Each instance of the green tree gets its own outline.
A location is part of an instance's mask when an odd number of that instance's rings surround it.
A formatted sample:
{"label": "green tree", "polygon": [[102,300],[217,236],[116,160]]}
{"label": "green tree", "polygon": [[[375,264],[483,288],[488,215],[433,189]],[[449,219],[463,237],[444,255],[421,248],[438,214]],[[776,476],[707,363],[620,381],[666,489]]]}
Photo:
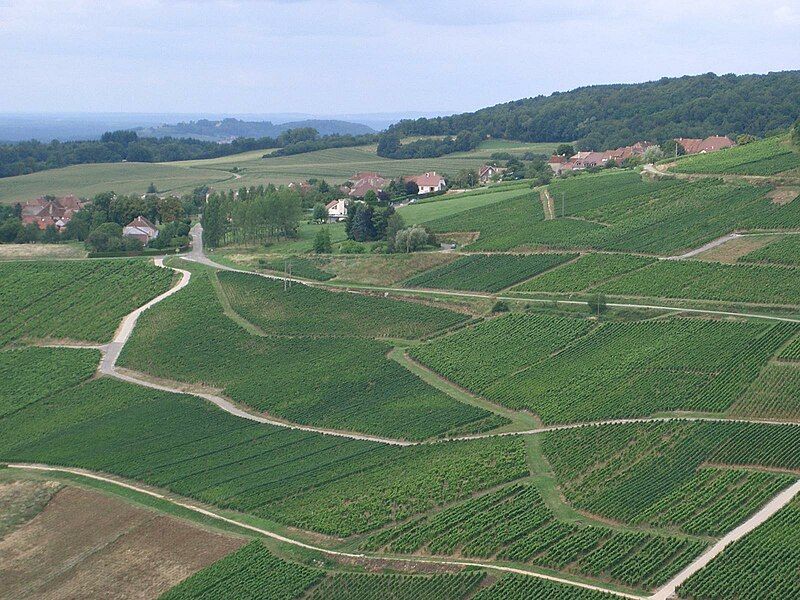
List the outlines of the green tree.
{"label": "green tree", "polygon": [[395,237],[395,251],[404,253],[408,253],[423,249],[426,246],[430,244],[430,235],[427,230],[420,226],[416,225],[398,231]]}
{"label": "green tree", "polygon": [[363,198],[364,202],[365,202],[370,206],[375,206],[378,202],[378,197],[375,191],[370,189],[365,194]]}
{"label": "green tree", "polygon": [[326,222],[328,218],[328,212],[326,206],[321,202],[319,202],[314,205],[313,210],[313,220],[319,223]]}
{"label": "green tree", "polygon": [[605,295],[601,293],[595,293],[590,299],[587,303],[589,307],[591,313],[598,317],[607,310],[607,304]]}
{"label": "green tree", "polygon": [[555,151],[555,155],[561,155],[569,157],[575,154],[575,150],[572,144],[563,143],[558,145]]}
{"label": "green tree", "polygon": [[457,188],[468,188],[475,187],[479,183],[478,173],[472,169],[463,169],[458,172],[453,180],[452,185]]}
{"label": "green tree", "polygon": [[47,243],[53,243],[58,242],[60,238],[60,235],[55,225],[51,225],[53,224],[47,226],[43,233],[41,238],[42,242]]}
{"label": "green tree", "polygon": [[122,235],[123,230],[122,226],[116,223],[110,222],[101,225],[91,232],[86,240],[86,244],[89,249],[95,252],[117,251],[122,250],[125,246],[125,242]]}
{"label": "green tree", "polygon": [[225,232],[225,216],[223,210],[222,202],[219,196],[214,193],[208,200],[203,213],[202,222],[204,242],[211,248],[215,248],[219,246]]}
{"label": "green tree", "polygon": [[159,219],[163,223],[169,223],[180,219],[184,216],[183,211],[183,206],[180,199],[175,196],[169,196],[157,201],[157,211]]}
{"label": "green tree", "polygon": [[158,190],[153,182],[151,182],[148,187],[146,193],[149,194],[157,194]]}
{"label": "green tree", "polygon": [[313,247],[316,254],[328,254],[332,253],[332,245],[330,233],[326,227],[324,227],[319,229],[315,236]]}
{"label": "green tree", "polygon": [[395,212],[388,218],[386,226],[385,235],[387,246],[387,252],[395,252],[396,250],[395,244],[396,240],[396,236],[398,232],[406,227],[403,217],[399,213]]}

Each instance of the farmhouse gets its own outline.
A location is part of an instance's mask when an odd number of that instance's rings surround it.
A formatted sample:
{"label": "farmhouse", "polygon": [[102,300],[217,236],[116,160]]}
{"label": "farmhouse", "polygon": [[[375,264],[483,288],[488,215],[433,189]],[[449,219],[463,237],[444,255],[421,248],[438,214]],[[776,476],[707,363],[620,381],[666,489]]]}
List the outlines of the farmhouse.
{"label": "farmhouse", "polygon": [[635,144],[601,152],[591,151],[582,151],[575,154],[568,159],[564,156],[553,156],[547,161],[554,173],[559,174],[564,171],[574,171],[606,166],[611,162],[618,165],[631,157],[643,155],[647,149],[656,144],[646,141],[635,142]]}
{"label": "farmhouse", "polygon": [[25,224],[36,224],[42,231],[51,225],[60,230],[64,228],[75,213],[83,207],[85,203],[81,201],[73,195],[60,198],[52,198],[40,197],[33,201],[26,202],[22,207],[21,221]]}
{"label": "farmhouse", "polygon": [[408,181],[413,181],[418,187],[418,194],[427,194],[445,190],[446,186],[445,178],[435,172],[427,172],[421,175],[415,176],[408,178]]}
{"label": "farmhouse", "polygon": [[483,165],[478,172],[479,181],[482,183],[488,183],[494,176],[499,175],[506,171],[505,168],[492,165]]}
{"label": "farmhouse", "polygon": [[563,155],[552,155],[548,161],[548,164],[555,173],[559,173],[562,169],[563,165],[568,161],[567,157]]}
{"label": "farmhouse", "polygon": [[326,204],[329,222],[335,222],[344,220],[347,216],[347,201],[344,199],[337,199]]}
{"label": "farmhouse", "polygon": [[734,146],[735,142],[726,136],[710,136],[704,139],[692,138],[675,138],[675,141],[681,145],[687,154],[707,153]]}
{"label": "farmhouse", "polygon": [[145,245],[158,236],[158,229],[147,219],[140,215],[126,225],[123,229],[123,236],[137,239]]}

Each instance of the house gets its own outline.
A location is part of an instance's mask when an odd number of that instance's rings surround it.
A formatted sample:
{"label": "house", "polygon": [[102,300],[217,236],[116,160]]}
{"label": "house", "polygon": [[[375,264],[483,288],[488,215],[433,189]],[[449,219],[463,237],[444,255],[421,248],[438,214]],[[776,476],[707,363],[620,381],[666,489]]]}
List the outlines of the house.
{"label": "house", "polygon": [[288,188],[298,190],[302,194],[309,192],[312,188],[311,184],[306,181],[298,183],[292,182],[288,184]]}
{"label": "house", "polygon": [[123,228],[123,236],[137,239],[145,245],[158,236],[158,229],[147,219],[140,215],[133,220]]}
{"label": "house", "polygon": [[446,180],[435,172],[427,172],[421,175],[410,177],[406,181],[413,181],[418,186],[418,194],[427,194],[446,190]]}
{"label": "house", "polygon": [[735,142],[726,136],[710,136],[704,139],[694,138],[675,138],[675,141],[679,143],[684,149],[687,154],[707,153],[734,146]]}
{"label": "house", "polygon": [[379,195],[390,182],[390,180],[374,172],[362,172],[355,174],[351,180],[353,184],[351,188],[344,188],[349,196],[353,198],[363,198],[366,193],[371,190]]}
{"label": "house", "polygon": [[329,222],[335,222],[344,220],[347,216],[347,201],[344,199],[336,199],[326,204]]}
{"label": "house", "polygon": [[83,207],[85,203],[72,195],[59,198],[52,198],[40,197],[33,201],[27,201],[22,207],[21,221],[25,224],[35,224],[43,230],[52,225],[59,229],[63,229],[75,213]]}
{"label": "house", "polygon": [[487,164],[481,167],[478,172],[478,178],[481,183],[487,183],[494,177],[500,175],[507,170],[505,168]]}
{"label": "house", "polygon": [[555,174],[560,173],[565,163],[569,162],[568,161],[567,157],[563,155],[552,155],[548,161],[548,164]]}

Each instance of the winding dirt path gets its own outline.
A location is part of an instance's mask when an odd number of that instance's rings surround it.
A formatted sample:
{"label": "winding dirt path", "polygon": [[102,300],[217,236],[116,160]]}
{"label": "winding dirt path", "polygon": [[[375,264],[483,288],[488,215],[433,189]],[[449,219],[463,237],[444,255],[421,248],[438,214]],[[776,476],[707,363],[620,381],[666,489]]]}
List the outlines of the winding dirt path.
{"label": "winding dirt path", "polygon": [[437,564],[466,567],[477,567],[500,572],[516,574],[539,578],[566,585],[611,594],[623,598],[642,600],[646,597],[612,590],[602,587],[544,574],[528,570],[467,560],[453,560],[431,557],[422,558],[392,557],[377,555],[352,553],[327,549],[284,536],[225,516],[185,501],[139,486],[83,469],[60,467],[39,464],[11,463],[8,468],[68,473],[107,483],[150,496],[213,519],[243,528],[278,541],[313,551],[336,557],[393,563],[401,562],[411,564]]}

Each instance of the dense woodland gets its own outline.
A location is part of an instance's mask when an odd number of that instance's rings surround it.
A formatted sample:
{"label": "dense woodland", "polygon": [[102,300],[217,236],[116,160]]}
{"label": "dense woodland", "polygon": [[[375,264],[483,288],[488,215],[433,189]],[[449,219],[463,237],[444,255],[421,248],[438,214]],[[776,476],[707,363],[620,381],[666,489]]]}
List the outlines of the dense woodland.
{"label": "dense woodland", "polygon": [[397,135],[457,135],[465,130],[482,137],[488,136],[526,141],[554,141],[577,140],[583,149],[608,149],[643,139],[661,141],[675,137],[703,137],[716,134],[748,134],[760,136],[788,127],[797,117],[800,104],[800,71],[787,71],[758,75],[716,75],[712,73],[672,78],[637,84],[615,84],[583,87],[567,92],[518,100],[467,113],[443,117],[402,121],[389,129]]}

